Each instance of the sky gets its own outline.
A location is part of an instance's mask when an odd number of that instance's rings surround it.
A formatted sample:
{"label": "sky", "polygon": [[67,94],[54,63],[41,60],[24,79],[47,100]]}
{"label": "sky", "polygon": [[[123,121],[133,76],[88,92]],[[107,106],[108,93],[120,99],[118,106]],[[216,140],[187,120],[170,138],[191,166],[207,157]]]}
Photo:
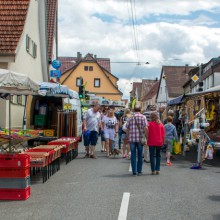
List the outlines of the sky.
{"label": "sky", "polygon": [[160,77],[162,65],[171,65],[175,66],[188,64],[192,66],[208,62],[211,58],[220,56],[220,0],[133,0],[59,0],[58,9],[58,50],[59,56],[76,57],[78,51],[84,56],[88,53],[94,54],[101,58],[110,58],[111,62],[111,73],[119,78],[118,87],[123,94],[123,98],[129,98],[129,92],[131,91],[133,82],[141,82],[142,79],[155,79]]}

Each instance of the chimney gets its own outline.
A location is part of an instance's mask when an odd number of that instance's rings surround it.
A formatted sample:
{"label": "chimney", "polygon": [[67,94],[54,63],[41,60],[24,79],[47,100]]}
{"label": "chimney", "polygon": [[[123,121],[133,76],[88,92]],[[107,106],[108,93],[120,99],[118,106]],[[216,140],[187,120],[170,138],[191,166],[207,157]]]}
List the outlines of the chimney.
{"label": "chimney", "polygon": [[97,57],[97,55],[94,55],[95,60]]}
{"label": "chimney", "polygon": [[185,64],[185,74],[188,75],[189,69],[189,65],[187,64]]}
{"label": "chimney", "polygon": [[80,52],[77,52],[77,58],[80,59],[81,59],[82,55]]}
{"label": "chimney", "polygon": [[156,76],[156,81],[158,81],[158,78]]}

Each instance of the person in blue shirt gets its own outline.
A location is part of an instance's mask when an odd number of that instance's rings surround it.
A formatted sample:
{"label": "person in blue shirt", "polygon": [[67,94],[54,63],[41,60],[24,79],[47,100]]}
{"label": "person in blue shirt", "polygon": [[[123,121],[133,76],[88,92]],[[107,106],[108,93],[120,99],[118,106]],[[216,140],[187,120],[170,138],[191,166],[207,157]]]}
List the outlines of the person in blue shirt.
{"label": "person in blue shirt", "polygon": [[172,123],[173,121],[173,117],[169,116],[167,118],[167,124],[164,125],[166,135],[165,136],[165,145],[167,146],[166,151],[167,162],[166,163],[167,166],[172,166],[172,163],[170,162],[170,158],[173,145],[173,140],[178,141],[178,138],[176,128]]}

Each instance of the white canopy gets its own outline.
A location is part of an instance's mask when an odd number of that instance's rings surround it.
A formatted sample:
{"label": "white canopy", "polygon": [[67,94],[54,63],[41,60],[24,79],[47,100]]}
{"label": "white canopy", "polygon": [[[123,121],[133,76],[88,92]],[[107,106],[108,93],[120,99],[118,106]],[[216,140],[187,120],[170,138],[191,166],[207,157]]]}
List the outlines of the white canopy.
{"label": "white canopy", "polygon": [[39,88],[39,86],[36,82],[32,80],[26,75],[18,73],[12,72],[14,71],[4,69],[0,69],[0,93],[9,93],[13,95],[27,95],[36,94],[36,92]]}

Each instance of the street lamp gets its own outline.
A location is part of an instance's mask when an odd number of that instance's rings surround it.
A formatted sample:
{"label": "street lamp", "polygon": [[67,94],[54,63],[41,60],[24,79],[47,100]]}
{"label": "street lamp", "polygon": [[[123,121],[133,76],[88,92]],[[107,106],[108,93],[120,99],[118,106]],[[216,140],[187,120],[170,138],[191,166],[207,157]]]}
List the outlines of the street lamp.
{"label": "street lamp", "polygon": [[142,62],[136,61],[138,62],[130,61],[113,61],[109,63],[136,63],[137,65],[146,64],[151,64],[148,62]]}

